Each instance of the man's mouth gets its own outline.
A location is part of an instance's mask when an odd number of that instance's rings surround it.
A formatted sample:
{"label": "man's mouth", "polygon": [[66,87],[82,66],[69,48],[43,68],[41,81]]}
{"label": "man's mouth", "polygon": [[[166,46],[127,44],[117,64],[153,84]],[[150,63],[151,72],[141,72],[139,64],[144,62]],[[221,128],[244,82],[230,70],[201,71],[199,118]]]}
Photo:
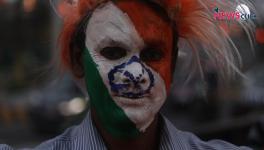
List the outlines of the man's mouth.
{"label": "man's mouth", "polygon": [[125,93],[117,93],[113,95],[117,97],[124,98],[134,100],[141,99],[147,97],[149,97],[149,93],[145,94],[147,93],[138,93],[129,92]]}

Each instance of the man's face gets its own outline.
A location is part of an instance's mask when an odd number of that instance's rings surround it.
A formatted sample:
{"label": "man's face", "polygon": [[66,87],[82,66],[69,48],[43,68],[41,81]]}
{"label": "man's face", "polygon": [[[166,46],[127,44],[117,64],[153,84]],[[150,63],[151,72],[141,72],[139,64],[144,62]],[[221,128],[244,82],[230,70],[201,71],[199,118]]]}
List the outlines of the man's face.
{"label": "man's face", "polygon": [[[97,67],[97,69],[114,103],[122,109],[130,120],[135,124],[138,130],[143,131],[151,124],[167,96],[171,81],[172,69],[173,32],[170,24],[163,19],[159,13],[144,3],[136,1],[122,1],[115,4],[111,2],[105,4],[94,10],[86,29],[86,36],[85,45]],[[89,77],[89,71],[87,76]]]}

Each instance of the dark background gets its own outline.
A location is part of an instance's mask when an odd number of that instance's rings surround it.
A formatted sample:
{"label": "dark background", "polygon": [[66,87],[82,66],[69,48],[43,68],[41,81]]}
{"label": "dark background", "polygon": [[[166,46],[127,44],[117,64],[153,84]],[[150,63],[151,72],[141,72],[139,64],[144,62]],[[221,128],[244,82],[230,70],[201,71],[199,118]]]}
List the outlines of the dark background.
{"label": "dark background", "polygon": [[[51,63],[52,57],[58,50],[57,45],[57,39],[60,29],[61,19],[52,8],[48,0],[0,0],[0,143],[7,143],[17,148],[28,147],[33,147],[45,140],[53,137],[62,132],[66,128],[74,124],[78,124],[89,108],[87,104],[87,98],[85,98],[74,84],[69,74],[62,75],[57,73],[53,68],[54,64]],[[236,34],[231,35],[238,47],[242,55],[244,62],[243,72],[248,78],[237,77],[227,85],[223,86],[220,81],[215,69],[209,69],[204,73],[205,77],[202,81],[199,74],[194,74],[190,80],[186,83],[186,77],[189,73],[186,67],[187,58],[180,56],[177,63],[176,72],[172,91],[162,111],[179,129],[190,131],[194,133],[205,140],[219,138],[233,143],[239,145],[246,145],[258,149],[264,149],[264,31],[264,21],[263,17],[264,11],[264,2],[261,0],[253,0],[258,12],[257,19],[257,40],[255,46],[255,57],[251,50],[244,33],[240,32]]]}

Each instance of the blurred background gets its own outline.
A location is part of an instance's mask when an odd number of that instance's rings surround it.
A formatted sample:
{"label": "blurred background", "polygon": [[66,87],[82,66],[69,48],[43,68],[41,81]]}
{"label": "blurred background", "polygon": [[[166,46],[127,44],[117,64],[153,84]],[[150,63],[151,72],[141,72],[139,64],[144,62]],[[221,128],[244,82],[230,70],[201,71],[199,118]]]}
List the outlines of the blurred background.
{"label": "blurred background", "polygon": [[[80,123],[85,113],[89,110],[88,101],[75,85],[70,75],[66,73],[60,76],[52,70],[50,63],[53,55],[58,51],[57,44],[57,40],[61,25],[61,18],[55,13],[48,0],[0,0],[0,118],[0,143],[5,143],[14,146],[15,148],[32,147],[63,132],[68,127]],[[173,89],[162,111],[179,129],[190,131],[194,133],[204,140],[219,138],[238,145],[246,145],[256,149],[264,149],[264,14],[264,4],[263,0],[253,0],[257,10],[257,28],[255,34],[256,38],[255,49],[255,54],[251,50],[244,31],[239,31],[234,34],[231,32],[236,28],[229,28],[230,34],[237,45],[242,55],[244,65],[242,69],[247,78],[238,77],[226,86],[222,86],[215,69],[206,62],[204,64],[206,69],[203,81],[198,74],[193,74],[191,78],[186,83],[186,78],[189,73],[186,67],[188,62],[184,55],[180,57],[177,63]]]}

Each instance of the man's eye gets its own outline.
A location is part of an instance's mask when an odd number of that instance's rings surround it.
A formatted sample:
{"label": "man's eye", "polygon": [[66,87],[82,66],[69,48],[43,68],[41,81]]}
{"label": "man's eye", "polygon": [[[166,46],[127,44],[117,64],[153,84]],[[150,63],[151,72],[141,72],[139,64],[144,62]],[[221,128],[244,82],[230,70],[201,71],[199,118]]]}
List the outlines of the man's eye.
{"label": "man's eye", "polygon": [[124,49],[120,47],[106,47],[104,48],[100,51],[100,53],[101,55],[110,60],[116,60],[126,56],[127,55],[127,51]]}
{"label": "man's eye", "polygon": [[161,50],[157,50],[152,48],[146,48],[142,50],[140,54],[140,57],[142,61],[150,62],[151,61],[158,61],[162,59],[164,55],[162,51]]}

